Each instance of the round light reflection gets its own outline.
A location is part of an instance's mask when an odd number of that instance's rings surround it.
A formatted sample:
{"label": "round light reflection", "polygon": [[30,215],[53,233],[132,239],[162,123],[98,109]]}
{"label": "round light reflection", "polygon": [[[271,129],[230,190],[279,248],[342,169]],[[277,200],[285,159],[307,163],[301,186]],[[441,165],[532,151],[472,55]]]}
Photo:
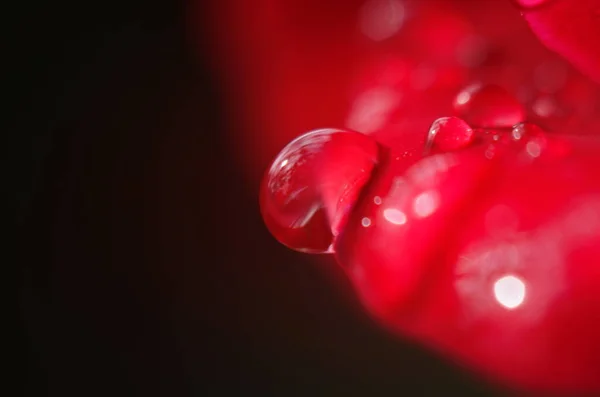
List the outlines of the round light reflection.
{"label": "round light reflection", "polygon": [[388,208],[383,211],[383,215],[386,220],[391,223],[397,225],[403,225],[406,223],[407,219],[405,213],[397,209],[393,208]]}
{"label": "round light reflection", "polygon": [[437,191],[427,191],[420,194],[414,199],[413,206],[413,211],[417,217],[424,218],[430,215],[435,212],[438,207],[439,203],[439,197]]}
{"label": "round light reflection", "polygon": [[520,306],[524,302],[526,294],[526,287],[524,282],[520,278],[513,275],[506,275],[496,281],[493,288],[496,300],[503,306],[508,309],[514,309]]}

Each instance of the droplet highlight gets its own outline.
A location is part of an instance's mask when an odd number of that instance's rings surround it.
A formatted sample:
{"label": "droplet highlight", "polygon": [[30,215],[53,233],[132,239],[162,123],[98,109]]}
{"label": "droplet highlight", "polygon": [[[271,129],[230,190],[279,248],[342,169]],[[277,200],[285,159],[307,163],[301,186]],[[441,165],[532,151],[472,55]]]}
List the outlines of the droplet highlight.
{"label": "droplet highlight", "polygon": [[474,134],[472,129],[466,122],[459,118],[455,117],[443,117],[434,121],[429,129],[426,144],[426,153],[433,149],[437,149],[440,151],[447,151],[456,150],[468,146],[473,140]]}
{"label": "droplet highlight", "polygon": [[372,170],[377,162],[379,150],[377,143],[365,135],[354,132],[326,129],[307,133],[297,138],[285,147],[275,159],[266,174],[261,189],[260,202],[262,215],[266,225],[275,238],[288,247],[302,252],[317,253],[332,252],[332,244],[363,186],[369,180]]}
{"label": "droplet highlight", "polygon": [[526,286],[522,279],[513,275],[505,275],[497,280],[494,284],[493,291],[494,289],[494,295],[498,303],[505,308],[511,310],[515,309],[522,305],[525,300],[526,294]]}

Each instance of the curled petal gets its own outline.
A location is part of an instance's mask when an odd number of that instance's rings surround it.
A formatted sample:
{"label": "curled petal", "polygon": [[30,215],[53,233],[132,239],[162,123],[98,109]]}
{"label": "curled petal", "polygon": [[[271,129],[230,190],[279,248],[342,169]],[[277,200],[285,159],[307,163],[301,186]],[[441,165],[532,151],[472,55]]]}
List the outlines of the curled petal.
{"label": "curled petal", "polygon": [[523,14],[534,32],[546,46],[566,58],[581,71],[600,83],[600,0],[581,0],[577,1],[565,0],[547,0],[538,6],[529,9],[525,8]]}

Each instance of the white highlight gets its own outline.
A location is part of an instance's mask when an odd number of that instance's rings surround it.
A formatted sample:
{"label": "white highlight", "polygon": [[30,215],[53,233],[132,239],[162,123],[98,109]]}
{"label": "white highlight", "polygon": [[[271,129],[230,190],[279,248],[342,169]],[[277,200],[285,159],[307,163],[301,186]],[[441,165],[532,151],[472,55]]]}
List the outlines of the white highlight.
{"label": "white highlight", "polygon": [[526,150],[527,152],[531,157],[535,158],[539,157],[541,153],[541,149],[540,145],[536,142],[532,141],[529,141],[526,145]]}
{"label": "white highlight", "polygon": [[439,205],[439,196],[437,191],[432,190],[421,193],[414,199],[413,206],[413,211],[417,217],[424,218],[430,215],[436,211]]}
{"label": "white highlight", "polygon": [[511,275],[507,275],[497,280],[494,285],[494,294],[497,301],[503,306],[508,309],[514,309],[520,306],[524,301],[526,293],[526,287],[524,282],[518,277]]}
{"label": "white highlight", "polygon": [[551,97],[543,97],[536,99],[532,105],[532,109],[538,116],[543,117],[549,117],[554,113],[556,109],[556,105],[554,101]]}
{"label": "white highlight", "polygon": [[456,103],[460,105],[464,105],[465,104],[471,99],[471,95],[470,92],[466,91],[463,91],[459,93],[456,99]]}
{"label": "white highlight", "polygon": [[387,87],[378,87],[362,93],[355,101],[349,116],[346,122],[348,128],[367,134],[375,131],[382,127],[386,122],[392,110],[401,104],[401,93],[393,90]]}
{"label": "white highlight", "polygon": [[407,219],[405,213],[397,209],[393,208],[388,208],[383,211],[383,215],[386,220],[391,223],[397,225],[403,225],[406,223]]}

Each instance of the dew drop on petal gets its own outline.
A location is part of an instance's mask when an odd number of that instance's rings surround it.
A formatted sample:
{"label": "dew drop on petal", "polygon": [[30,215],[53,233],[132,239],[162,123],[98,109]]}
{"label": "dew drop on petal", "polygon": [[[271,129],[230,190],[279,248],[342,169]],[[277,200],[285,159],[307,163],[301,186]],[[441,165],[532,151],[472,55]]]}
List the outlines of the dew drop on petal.
{"label": "dew drop on petal", "polygon": [[543,136],[544,132],[542,128],[535,124],[531,123],[520,123],[513,126],[511,133],[512,139],[518,141],[526,137]]}
{"label": "dew drop on petal", "polygon": [[456,150],[468,146],[473,140],[474,135],[472,129],[466,122],[459,118],[455,117],[443,117],[434,121],[429,129],[426,144],[426,149],[437,149],[443,151],[447,151]]}
{"label": "dew drop on petal", "polygon": [[326,129],[309,132],[297,138],[286,146],[273,161],[263,180],[260,196],[261,211],[266,225],[271,233],[283,244],[298,251],[316,253],[332,252],[332,242],[340,230],[341,224],[352,207],[362,187],[368,180],[378,158],[378,144],[365,135],[354,132]]}

